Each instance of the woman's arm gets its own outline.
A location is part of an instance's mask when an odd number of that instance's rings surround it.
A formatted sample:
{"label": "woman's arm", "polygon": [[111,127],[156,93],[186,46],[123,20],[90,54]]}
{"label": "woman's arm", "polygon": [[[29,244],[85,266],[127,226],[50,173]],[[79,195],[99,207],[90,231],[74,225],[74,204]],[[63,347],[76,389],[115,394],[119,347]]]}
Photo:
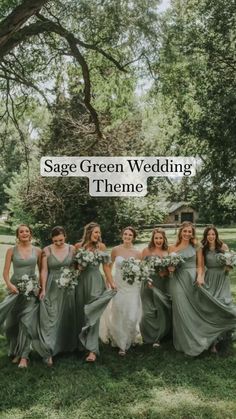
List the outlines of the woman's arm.
{"label": "woman's arm", "polygon": [[197,277],[196,282],[198,286],[200,286],[204,284],[205,265],[205,261],[202,248],[200,248],[197,252]]}
{"label": "woman's arm", "polygon": [[40,281],[41,290],[39,295],[39,299],[42,300],[44,299],[46,291],[46,286],[48,274],[48,270],[47,255],[46,250],[45,248],[42,252],[41,262]]}
{"label": "woman's arm", "polygon": [[11,249],[8,249],[5,257],[5,261],[3,273],[3,277],[7,287],[11,293],[18,294],[19,292],[19,291],[15,285],[10,282],[9,275],[10,269],[13,253],[13,248],[9,248]]}
{"label": "woman's arm", "polygon": [[36,247],[37,257],[37,265],[40,273],[41,268],[42,252],[42,250],[38,247]]}
{"label": "woman's arm", "polygon": [[[116,289],[117,288],[112,276],[111,270],[115,259],[115,248],[113,248],[111,254],[111,258],[112,262],[111,264],[105,263],[103,265],[103,269],[106,279],[106,280],[112,289]],[[100,247],[99,247],[101,251],[106,251],[106,246],[102,243],[100,243]]]}

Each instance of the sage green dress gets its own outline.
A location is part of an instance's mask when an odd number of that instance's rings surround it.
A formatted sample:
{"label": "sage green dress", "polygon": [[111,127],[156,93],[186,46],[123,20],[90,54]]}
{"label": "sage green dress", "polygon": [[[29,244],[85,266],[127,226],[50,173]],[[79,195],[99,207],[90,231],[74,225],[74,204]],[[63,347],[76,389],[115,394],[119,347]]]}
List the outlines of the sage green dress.
{"label": "sage green dress", "polygon": [[[79,350],[85,350],[99,354],[99,328],[100,318],[107,305],[111,299],[116,293],[116,291],[111,289],[106,289],[105,282],[98,265],[89,264],[80,274],[78,281],[78,285],[75,292],[76,296],[77,322],[77,326],[78,346]],[[109,260],[109,256],[107,254],[107,260],[103,260],[106,264]]]}
{"label": "sage green dress", "polygon": [[140,329],[141,333],[144,343],[151,343],[160,342],[162,338],[169,334],[171,329],[172,318],[171,307],[171,303],[170,298],[168,294],[168,289],[169,277],[160,277],[157,273],[150,276],[153,281],[153,286],[154,287],[150,288],[142,281],[141,290],[142,312],[142,316],[140,324]]}
{"label": "sage green dress", "polygon": [[[9,356],[17,356],[21,358],[28,358],[31,348],[32,328],[36,328],[36,324],[35,321],[38,308],[38,299],[33,294],[28,297],[22,294],[16,294],[10,293],[0,304],[0,323],[9,343]],[[37,262],[37,256],[36,249],[32,246],[32,254],[28,259],[23,259],[20,255],[16,246],[14,246],[12,259],[13,269],[13,276],[11,277],[11,281],[17,288],[17,284],[21,279],[23,275],[35,276],[35,270]]]}
{"label": "sage green dress", "polygon": [[190,356],[196,356],[211,346],[217,339],[221,335],[227,331],[235,329],[236,323],[236,311],[235,307],[231,305],[227,307],[209,293],[207,288],[194,285],[196,278],[196,249],[190,245],[179,252],[185,261],[185,263],[181,264],[170,277],[170,289],[172,300],[173,324],[173,342],[176,350],[181,351]]}
{"label": "sage green dress", "polygon": [[204,257],[206,270],[204,279],[205,283],[205,287],[215,298],[219,300],[224,304],[228,305],[232,303],[232,297],[230,287],[230,282],[229,275],[225,272],[225,268],[220,262],[217,257],[218,253],[214,250],[207,250]]}
{"label": "sage green dress", "polygon": [[68,253],[62,262],[55,257],[50,246],[46,248],[47,261],[48,265],[48,275],[46,287],[46,294],[44,299],[40,303],[38,321],[37,333],[34,337],[33,346],[36,351],[44,358],[50,357],[63,352],[70,352],[75,350],[77,346],[76,331],[75,295],[75,290],[64,288],[59,288],[56,281],[60,276],[64,267],[70,268],[73,263],[73,247],[68,244]]}

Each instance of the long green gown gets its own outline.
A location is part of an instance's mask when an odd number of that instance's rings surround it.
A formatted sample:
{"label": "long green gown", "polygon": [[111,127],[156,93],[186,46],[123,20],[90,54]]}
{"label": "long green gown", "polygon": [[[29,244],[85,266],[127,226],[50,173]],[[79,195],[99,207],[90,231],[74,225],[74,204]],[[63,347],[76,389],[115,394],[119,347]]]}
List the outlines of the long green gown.
{"label": "long green gown", "polygon": [[172,320],[171,319],[171,303],[170,298],[168,294],[168,287],[169,277],[160,277],[157,273],[150,276],[153,281],[153,286],[154,287],[150,288],[143,282],[141,286],[142,315],[140,325],[140,329],[141,333],[144,343],[153,343],[158,342],[170,332]]}
{"label": "long green gown", "polygon": [[72,266],[73,262],[73,247],[68,245],[68,255],[61,261],[53,254],[50,246],[46,248],[48,268],[48,277],[46,287],[46,293],[45,297],[40,303],[39,311],[37,332],[34,336],[33,345],[34,349],[44,358],[50,357],[63,352],[70,352],[75,350],[77,346],[76,331],[75,297],[75,291],[70,289],[58,287],[56,280],[60,278],[62,272],[62,268],[66,267],[68,268]]}
{"label": "long green gown", "polygon": [[214,250],[208,250],[205,254],[205,267],[207,268],[204,279],[205,283],[205,287],[215,298],[220,300],[224,304],[228,305],[232,303],[232,297],[230,287],[230,282],[229,275],[225,272],[225,268],[220,262],[217,257],[218,253]]}
{"label": "long green gown", "polygon": [[208,291],[205,287],[198,287],[194,285],[196,278],[196,249],[190,245],[183,249],[179,253],[186,262],[180,265],[171,276],[170,281],[170,290],[172,298],[173,326],[173,342],[176,350],[181,351],[190,356],[196,356],[211,346],[217,339],[221,335],[227,331],[234,329],[236,325],[236,311],[235,307],[231,305],[227,307],[218,300],[212,295]]}
{"label": "long green gown", "polygon": [[[105,282],[98,265],[89,264],[81,273],[79,277],[78,284],[75,291],[76,295],[77,321],[77,326],[78,346],[80,350],[85,349],[93,353],[99,354],[99,328],[100,318],[107,305],[111,299],[116,293],[116,291],[111,289],[106,289]],[[106,263],[110,259],[107,254],[107,260],[103,261]]]}
{"label": "long green gown", "polygon": [[[21,358],[28,358],[30,352],[31,338],[31,332],[32,328],[36,327],[35,320],[38,307],[38,300],[34,295],[30,295],[28,298],[22,294],[16,294],[10,293],[0,304],[0,323],[9,343],[9,356],[17,356]],[[11,281],[16,287],[23,275],[35,276],[35,270],[37,262],[36,248],[32,247],[32,254],[28,259],[23,259],[20,255],[16,246],[14,246],[12,259],[13,267],[13,276],[11,277]]]}

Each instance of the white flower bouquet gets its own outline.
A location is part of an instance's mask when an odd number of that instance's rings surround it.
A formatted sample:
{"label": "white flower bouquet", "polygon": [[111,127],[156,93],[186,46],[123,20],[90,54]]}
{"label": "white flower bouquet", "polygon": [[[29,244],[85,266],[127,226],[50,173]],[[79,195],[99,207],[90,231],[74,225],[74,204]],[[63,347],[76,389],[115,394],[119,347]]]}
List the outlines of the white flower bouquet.
{"label": "white flower bouquet", "polygon": [[97,266],[101,263],[109,263],[110,259],[109,255],[105,252],[100,251],[96,250],[94,252],[86,250],[82,248],[80,248],[75,255],[75,261],[78,265],[79,271],[83,271],[88,265]]}
{"label": "white flower bouquet", "polygon": [[36,275],[32,275],[24,274],[17,283],[17,285],[16,285],[19,291],[19,293],[24,295],[29,300],[31,296],[35,296],[36,297],[38,296],[40,287]]}
{"label": "white flower bouquet", "polygon": [[96,265],[97,263],[96,259],[95,252],[89,251],[82,248],[80,248],[76,253],[74,257],[75,261],[79,266],[79,269],[82,270],[86,268],[89,264]]}
{"label": "white flower bouquet", "polygon": [[174,252],[173,252],[163,258],[165,260],[166,266],[171,267],[175,267],[175,268],[179,265],[185,263],[185,262],[182,256],[181,255]]}
{"label": "white flower bouquet", "polygon": [[164,271],[169,265],[169,259],[165,259],[168,257],[165,257],[161,258],[157,256],[153,256],[151,257],[146,259],[147,266],[149,267],[150,271],[152,271],[154,274],[155,272]]}
{"label": "white flower bouquet", "polygon": [[95,251],[95,258],[99,265],[100,263],[104,264],[107,264],[111,262],[109,254],[105,252],[99,251]]}
{"label": "white flower bouquet", "polygon": [[78,271],[75,270],[67,267],[62,267],[61,269],[61,273],[60,277],[56,280],[56,282],[59,288],[66,288],[72,290],[73,290],[78,283],[77,281],[78,275]]}
{"label": "white flower bouquet", "polygon": [[132,285],[135,283],[140,283],[143,279],[145,282],[149,277],[149,269],[146,264],[145,264],[139,260],[135,259],[134,257],[130,257],[122,262],[121,268],[122,272],[122,276],[123,280],[127,282],[128,284]]}
{"label": "white flower bouquet", "polygon": [[232,267],[236,266],[236,253],[228,251],[226,252],[217,254],[217,258],[221,264],[227,267],[229,267],[234,268]]}

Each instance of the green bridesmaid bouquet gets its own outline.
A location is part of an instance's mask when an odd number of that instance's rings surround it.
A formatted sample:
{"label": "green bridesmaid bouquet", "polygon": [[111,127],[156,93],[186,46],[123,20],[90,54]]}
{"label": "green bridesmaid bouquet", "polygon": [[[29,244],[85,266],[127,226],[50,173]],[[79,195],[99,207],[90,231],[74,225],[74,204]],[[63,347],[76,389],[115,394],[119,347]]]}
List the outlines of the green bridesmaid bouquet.
{"label": "green bridesmaid bouquet", "polygon": [[29,301],[30,299],[30,297],[33,296],[37,297],[39,293],[39,289],[40,289],[37,277],[35,276],[37,275],[32,275],[24,274],[17,283],[17,285],[16,285],[18,289],[20,294],[24,295]]}
{"label": "green bridesmaid bouquet", "polygon": [[185,263],[185,261],[181,255],[174,252],[173,252],[163,258],[165,261],[167,267],[175,267],[175,268],[180,265],[184,263]]}
{"label": "green bridesmaid bouquet", "polygon": [[101,263],[110,263],[110,259],[109,255],[105,252],[97,251],[97,250],[93,252],[80,248],[76,253],[74,259],[77,264],[78,264],[79,270],[80,272],[84,270],[87,266],[97,266]]}

